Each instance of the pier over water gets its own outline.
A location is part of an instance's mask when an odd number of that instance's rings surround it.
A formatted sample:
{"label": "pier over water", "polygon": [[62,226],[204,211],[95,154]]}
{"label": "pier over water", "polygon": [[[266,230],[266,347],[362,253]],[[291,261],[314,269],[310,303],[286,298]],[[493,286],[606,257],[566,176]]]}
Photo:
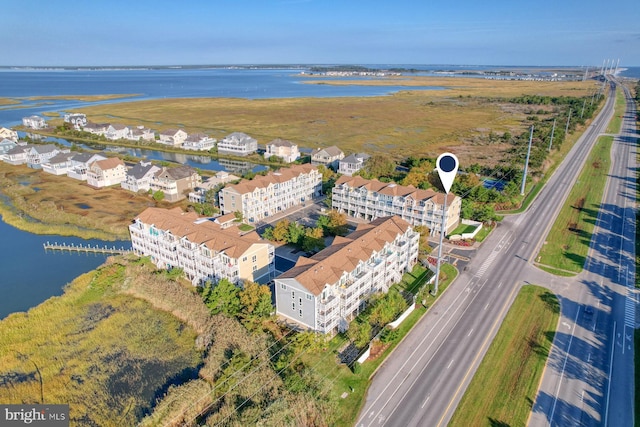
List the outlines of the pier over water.
{"label": "pier over water", "polygon": [[70,243],[72,244],[60,243],[51,243],[47,241],[43,246],[45,250],[54,250],[74,252],[96,253],[107,254],[125,254],[133,251],[130,249],[126,249],[123,247],[117,248],[114,246],[110,247],[107,245],[100,246],[98,245],[92,246],[89,244],[86,245]]}

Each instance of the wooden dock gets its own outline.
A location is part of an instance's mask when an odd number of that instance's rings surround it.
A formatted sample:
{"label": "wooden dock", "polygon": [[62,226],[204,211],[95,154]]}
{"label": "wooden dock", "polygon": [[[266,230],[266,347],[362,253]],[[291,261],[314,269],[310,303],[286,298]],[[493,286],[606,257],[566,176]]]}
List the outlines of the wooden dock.
{"label": "wooden dock", "polygon": [[98,245],[92,246],[89,244],[85,245],[79,244],[77,245],[73,243],[70,244],[53,242],[55,243],[45,242],[43,246],[45,250],[54,250],[74,252],[94,253],[109,254],[124,254],[128,253],[132,251],[131,249],[125,249],[124,247],[116,248],[115,246],[109,247],[107,245],[101,246]]}

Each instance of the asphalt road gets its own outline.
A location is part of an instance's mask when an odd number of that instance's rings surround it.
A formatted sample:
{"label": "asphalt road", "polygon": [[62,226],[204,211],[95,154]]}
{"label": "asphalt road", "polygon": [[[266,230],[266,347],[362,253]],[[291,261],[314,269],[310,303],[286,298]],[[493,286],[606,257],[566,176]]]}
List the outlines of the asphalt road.
{"label": "asphalt road", "polygon": [[637,135],[635,131],[635,106],[627,92],[627,107],[621,132],[615,139],[611,152],[612,163],[600,210],[591,214],[597,218],[590,249],[584,271],[571,282],[569,287],[556,289],[561,298],[562,316],[554,344],[528,425],[535,426],[596,426],[633,426],[634,385],[633,368],[633,332],[636,325],[636,294],[634,288],[635,266],[635,211]]}
{"label": "asphalt road", "polygon": [[528,282],[563,289],[569,287],[568,281],[545,273],[532,266],[531,261],[544,241],[553,222],[598,135],[604,130],[613,112],[614,97],[609,97],[602,111],[572,149],[526,213],[506,218],[478,250],[463,272],[399,346],[376,374],[369,389],[364,407],[357,422],[357,426],[442,426],[447,424],[523,282]]}

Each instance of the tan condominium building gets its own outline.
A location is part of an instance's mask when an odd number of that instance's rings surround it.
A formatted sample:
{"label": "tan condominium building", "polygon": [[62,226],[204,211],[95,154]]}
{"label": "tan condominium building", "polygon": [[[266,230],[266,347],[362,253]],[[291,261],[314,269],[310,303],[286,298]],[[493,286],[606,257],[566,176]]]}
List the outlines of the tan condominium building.
{"label": "tan condominium building", "polygon": [[235,212],[240,212],[248,223],[254,223],[292,207],[310,202],[321,194],[322,177],[317,168],[309,164],[303,164],[281,169],[275,172],[271,172],[264,176],[257,175],[253,180],[244,180],[237,184],[227,186],[219,192],[219,201],[221,212],[225,214]]}
{"label": "tan condominium building", "polygon": [[[445,194],[429,190],[418,189],[412,186],[403,186],[393,183],[384,183],[377,180],[368,180],[358,176],[342,176],[336,182],[332,192],[332,208],[351,216],[369,221],[384,216],[397,215],[416,227],[419,225],[428,227],[431,235],[439,234],[442,227],[443,206]],[[457,227],[460,221],[461,198],[453,194],[448,194],[446,210],[446,231],[450,232]]]}
{"label": "tan condominium building", "polygon": [[185,213],[180,208],[166,209],[150,207],[137,216],[129,228],[133,249],[139,256],[150,256],[153,263],[160,268],[182,268],[187,278],[195,285],[201,285],[208,281],[215,283],[224,278],[238,284],[248,281],[266,283],[273,279],[275,271],[275,255],[273,245],[259,237],[256,231],[241,235],[237,227],[223,229],[209,218],[202,218],[193,212]]}
{"label": "tan condominium building", "polygon": [[367,298],[375,293],[381,292],[386,293],[391,285],[401,281],[403,273],[411,270],[418,260],[419,235],[409,223],[396,216],[378,218],[367,224],[359,224],[357,229],[345,237],[336,237],[331,245],[309,258],[300,257],[295,266],[275,279],[275,292],[277,313],[307,329],[319,332],[332,334],[348,329],[348,324],[365,306]]}

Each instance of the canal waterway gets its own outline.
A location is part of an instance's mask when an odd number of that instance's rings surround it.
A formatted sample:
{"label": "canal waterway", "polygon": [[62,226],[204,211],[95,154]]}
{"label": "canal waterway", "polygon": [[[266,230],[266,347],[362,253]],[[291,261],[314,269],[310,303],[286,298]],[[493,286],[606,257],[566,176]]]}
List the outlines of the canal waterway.
{"label": "canal waterway", "polygon": [[37,235],[22,231],[0,221],[0,295],[0,319],[4,318],[12,312],[25,311],[49,298],[63,293],[64,285],[71,282],[74,278],[101,265],[106,260],[107,254],[81,253],[44,250],[43,243],[63,242],[70,244],[95,245],[129,249],[131,245],[129,241],[106,242],[98,240],[84,240],[79,238],[50,235]]}

